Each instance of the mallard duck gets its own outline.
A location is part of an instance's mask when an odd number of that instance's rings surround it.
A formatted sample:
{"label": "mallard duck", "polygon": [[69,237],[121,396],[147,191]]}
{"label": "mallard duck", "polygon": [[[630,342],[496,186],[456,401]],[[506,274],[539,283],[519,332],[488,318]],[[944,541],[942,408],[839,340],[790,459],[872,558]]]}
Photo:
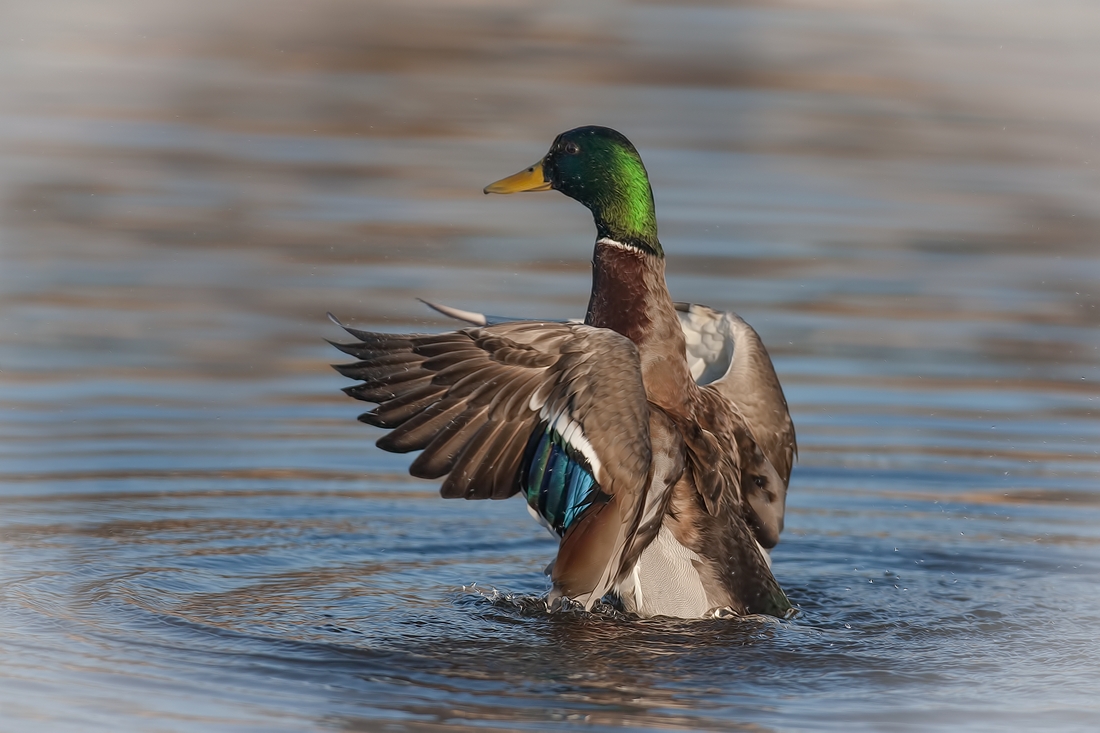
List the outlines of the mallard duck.
{"label": "mallard duck", "polygon": [[540,162],[484,188],[486,193],[557,190],[590,208],[597,230],[590,301],[583,322],[513,320],[435,307],[476,325],[442,334],[387,334],[343,328],[357,340],[333,345],[361,361],[334,368],[361,383],[344,389],[350,396],[378,404],[359,420],[389,430],[376,444],[390,452],[422,451],[408,469],[413,476],[442,481],[443,498],[503,499],[522,492],[533,515],[561,540],[549,571],[553,586],[547,602],[557,606],[566,598],[589,609],[606,596],[634,615],[697,618],[719,613],[787,615],[792,607],[771,572],[769,554],[782,528],[787,485],[796,450],[793,426],[769,356],[755,331],[734,314],[672,301],[664,279],[664,259],[647,172],[635,147],[619,131],[590,125],[561,133]]}

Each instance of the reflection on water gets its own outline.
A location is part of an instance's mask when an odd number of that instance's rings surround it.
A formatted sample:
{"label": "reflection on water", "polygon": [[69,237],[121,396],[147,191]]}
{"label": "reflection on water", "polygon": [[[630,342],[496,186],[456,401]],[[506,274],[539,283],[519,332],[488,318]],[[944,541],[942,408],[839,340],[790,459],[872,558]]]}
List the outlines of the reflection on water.
{"label": "reflection on water", "polygon": [[[58,3],[6,8],[0,59],[0,553],[0,711],[19,730],[555,729],[581,722],[594,729],[1089,729],[1096,724],[1100,438],[1098,95],[1100,11],[1085,1],[868,5],[844,1],[685,6],[669,3],[314,3]],[[634,621],[612,613],[546,615],[538,602],[553,544],[517,502],[448,502],[404,472],[409,458],[378,452],[330,369],[328,309],[361,327],[444,328],[414,296],[492,312],[569,318],[583,312],[589,284],[590,220],[564,196],[483,198],[480,187],[540,155],[555,132],[586,122],[621,127],[640,147],[653,177],[674,295],[740,311],[765,336],[785,385],[801,441],[785,536],[774,555],[776,574],[801,612],[794,620]]]}

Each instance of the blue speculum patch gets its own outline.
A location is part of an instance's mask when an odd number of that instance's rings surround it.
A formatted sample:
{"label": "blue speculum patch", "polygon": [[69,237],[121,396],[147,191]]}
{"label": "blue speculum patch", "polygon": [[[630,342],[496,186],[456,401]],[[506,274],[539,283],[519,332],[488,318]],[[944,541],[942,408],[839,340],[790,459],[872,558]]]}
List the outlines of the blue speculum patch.
{"label": "blue speculum patch", "polygon": [[563,536],[567,530],[584,511],[594,504],[607,499],[593,477],[589,464],[577,450],[567,444],[559,434],[548,425],[543,424],[535,430],[526,448],[522,474],[523,486],[528,503],[540,514],[559,536]]}

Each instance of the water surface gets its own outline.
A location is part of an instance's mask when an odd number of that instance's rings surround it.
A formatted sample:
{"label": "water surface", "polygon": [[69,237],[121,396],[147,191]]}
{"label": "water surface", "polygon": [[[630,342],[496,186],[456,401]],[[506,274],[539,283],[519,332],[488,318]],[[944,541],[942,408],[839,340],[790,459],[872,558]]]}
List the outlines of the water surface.
{"label": "water surface", "polygon": [[[139,4],[121,0],[92,8],[66,2],[5,8],[0,74],[0,729],[16,731],[587,729],[780,730],[1093,730],[1100,722],[1100,490],[1100,184],[1099,12],[1089,3],[906,3],[576,4],[495,3]],[[381,453],[328,363],[341,359],[322,339],[339,337],[326,310],[361,328],[432,330],[448,327],[414,297],[497,313],[564,318],[584,313],[593,232],[586,211],[558,194],[483,198],[480,187],[537,159],[558,131],[589,122],[622,128],[641,149],[653,180],[674,296],[740,312],[763,334],[785,386],[801,446],[774,571],[800,612],[793,620],[636,621],[609,614],[546,614],[538,602],[555,544],[516,501],[443,502],[434,484],[407,477],[408,457]]]}

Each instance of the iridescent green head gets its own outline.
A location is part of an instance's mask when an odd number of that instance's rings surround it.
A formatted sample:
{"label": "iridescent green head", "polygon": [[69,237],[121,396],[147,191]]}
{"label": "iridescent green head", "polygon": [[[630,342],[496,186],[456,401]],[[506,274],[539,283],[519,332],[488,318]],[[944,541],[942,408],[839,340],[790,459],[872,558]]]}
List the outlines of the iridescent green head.
{"label": "iridescent green head", "polygon": [[638,152],[625,136],[609,127],[585,126],[562,133],[555,140],[546,156],[534,166],[486,187],[485,193],[510,193],[524,191],[557,190],[585,205],[593,214],[599,237],[612,239],[658,256],[664,256],[658,239],[654,203],[647,173]]}

